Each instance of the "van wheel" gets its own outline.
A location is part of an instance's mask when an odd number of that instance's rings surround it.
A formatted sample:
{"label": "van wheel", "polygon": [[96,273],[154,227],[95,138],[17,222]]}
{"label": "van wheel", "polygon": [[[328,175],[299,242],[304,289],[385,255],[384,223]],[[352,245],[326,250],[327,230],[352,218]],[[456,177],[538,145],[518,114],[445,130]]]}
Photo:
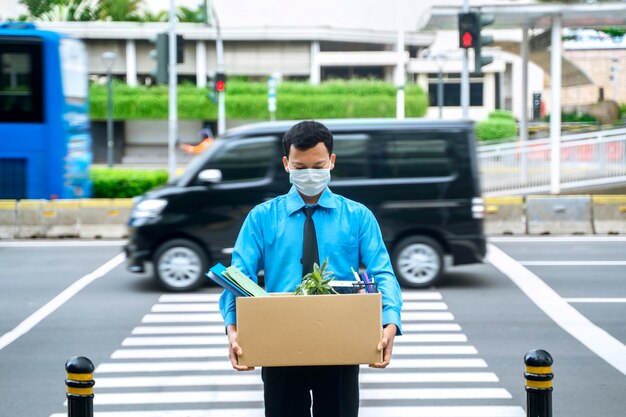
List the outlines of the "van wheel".
{"label": "van wheel", "polygon": [[204,278],[204,274],[208,269],[208,263],[206,255],[200,246],[190,240],[182,239],[174,239],[164,243],[159,247],[154,256],[155,277],[161,286],[168,291],[179,292],[196,290],[203,284]]}
{"label": "van wheel", "polygon": [[444,267],[444,262],[443,251],[439,243],[429,237],[421,236],[413,236],[404,239],[397,244],[393,251],[392,257],[394,270],[401,286],[413,288],[425,288],[433,285],[441,278]]}

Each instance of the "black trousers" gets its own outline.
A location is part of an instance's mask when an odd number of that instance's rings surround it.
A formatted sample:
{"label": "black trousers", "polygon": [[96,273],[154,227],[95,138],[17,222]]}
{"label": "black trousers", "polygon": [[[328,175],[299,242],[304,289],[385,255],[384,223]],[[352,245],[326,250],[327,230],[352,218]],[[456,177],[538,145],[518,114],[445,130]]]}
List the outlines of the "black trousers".
{"label": "black trousers", "polygon": [[341,366],[268,367],[262,368],[262,378],[264,385],[265,417],[311,417],[311,402],[313,411],[313,417],[357,417],[359,405],[359,386],[358,379],[359,365],[343,365]]}

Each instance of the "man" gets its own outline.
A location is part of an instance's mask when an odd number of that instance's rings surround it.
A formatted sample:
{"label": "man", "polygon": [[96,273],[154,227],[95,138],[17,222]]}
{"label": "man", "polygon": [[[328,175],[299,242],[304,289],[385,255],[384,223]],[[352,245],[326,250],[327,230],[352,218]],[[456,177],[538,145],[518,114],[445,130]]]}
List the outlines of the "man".
{"label": "man", "polygon": [[[401,334],[400,319],[401,295],[378,224],[371,211],[361,204],[332,193],[327,186],[330,180],[330,171],[334,168],[336,155],[332,153],[333,139],[331,132],[322,124],[314,121],[304,121],[293,126],[283,137],[285,156],[281,159],[293,185],[289,193],[256,206],[248,215],[243,225],[233,251],[232,263],[254,280],[258,272],[264,269],[265,285],[267,292],[293,292],[305,274],[312,270],[313,262],[328,259],[328,270],[333,271],[337,279],[352,279],[351,268],[358,269],[360,263],[365,265],[370,276],[374,277],[383,298],[383,335],[378,347],[383,353],[383,361],[369,366],[384,369],[390,362],[395,334]],[[358,365],[340,366],[264,367],[262,371],[266,417],[309,417],[313,392],[313,417],[357,417],[359,405]],[[238,345],[234,295],[225,290],[220,299],[220,309],[224,318],[229,342],[229,355],[233,368],[239,371],[255,369],[238,365],[237,356],[242,354],[242,348]]]}
{"label": "man", "polygon": [[201,138],[201,142],[196,145],[184,144],[180,144],[179,147],[184,151],[191,154],[200,154],[205,150],[212,144],[213,140],[213,135],[212,131],[208,125],[199,132]]}

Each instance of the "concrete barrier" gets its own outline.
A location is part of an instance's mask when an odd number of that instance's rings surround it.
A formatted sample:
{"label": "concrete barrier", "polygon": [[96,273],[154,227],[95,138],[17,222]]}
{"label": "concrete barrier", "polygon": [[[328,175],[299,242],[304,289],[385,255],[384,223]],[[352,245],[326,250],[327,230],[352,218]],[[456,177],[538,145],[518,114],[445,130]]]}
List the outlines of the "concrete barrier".
{"label": "concrete barrier", "polygon": [[14,238],[17,232],[17,204],[15,200],[0,200],[0,239],[10,239]]}
{"label": "concrete barrier", "polygon": [[48,201],[44,200],[20,200],[17,204],[17,231],[14,237],[21,238],[41,238],[45,237],[45,230],[42,213],[43,205]]}
{"label": "concrete barrier", "polygon": [[485,220],[484,225],[486,234],[491,235],[501,235],[526,234],[526,220],[524,202],[523,196],[514,196],[512,197],[484,197],[485,211]]}
{"label": "concrete barrier", "polygon": [[595,233],[602,234],[626,234],[626,196],[622,195],[595,195],[592,197],[593,205],[593,221]]}
{"label": "concrete barrier", "polygon": [[128,234],[126,224],[130,216],[130,211],[132,207],[132,199],[85,199],[80,201],[80,221],[79,236],[83,238],[125,238]]}
{"label": "concrete barrier", "polygon": [[527,232],[532,235],[557,234],[593,234],[592,213],[592,205],[591,196],[528,196],[526,200],[527,220]]}
{"label": "concrete barrier", "polygon": [[44,230],[44,234],[46,238],[68,238],[79,237],[79,200],[71,200],[56,200],[44,202],[41,210],[42,222]]}

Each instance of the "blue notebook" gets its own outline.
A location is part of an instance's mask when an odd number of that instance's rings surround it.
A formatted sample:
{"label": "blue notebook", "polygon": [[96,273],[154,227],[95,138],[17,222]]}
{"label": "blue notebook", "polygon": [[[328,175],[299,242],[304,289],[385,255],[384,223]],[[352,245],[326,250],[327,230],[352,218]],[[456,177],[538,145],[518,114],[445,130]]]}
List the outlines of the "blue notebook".
{"label": "blue notebook", "polygon": [[241,296],[249,297],[249,294],[245,293],[243,289],[237,286],[222,274],[227,270],[223,265],[218,263],[209,270],[205,275],[212,280],[217,284],[222,287],[232,292],[236,297]]}
{"label": "blue notebook", "polygon": [[206,275],[211,279],[224,288],[232,292],[236,296],[243,296],[247,297],[254,296],[268,296],[268,293],[256,283],[244,274],[237,268],[233,266],[227,268],[219,263],[214,265]]}

